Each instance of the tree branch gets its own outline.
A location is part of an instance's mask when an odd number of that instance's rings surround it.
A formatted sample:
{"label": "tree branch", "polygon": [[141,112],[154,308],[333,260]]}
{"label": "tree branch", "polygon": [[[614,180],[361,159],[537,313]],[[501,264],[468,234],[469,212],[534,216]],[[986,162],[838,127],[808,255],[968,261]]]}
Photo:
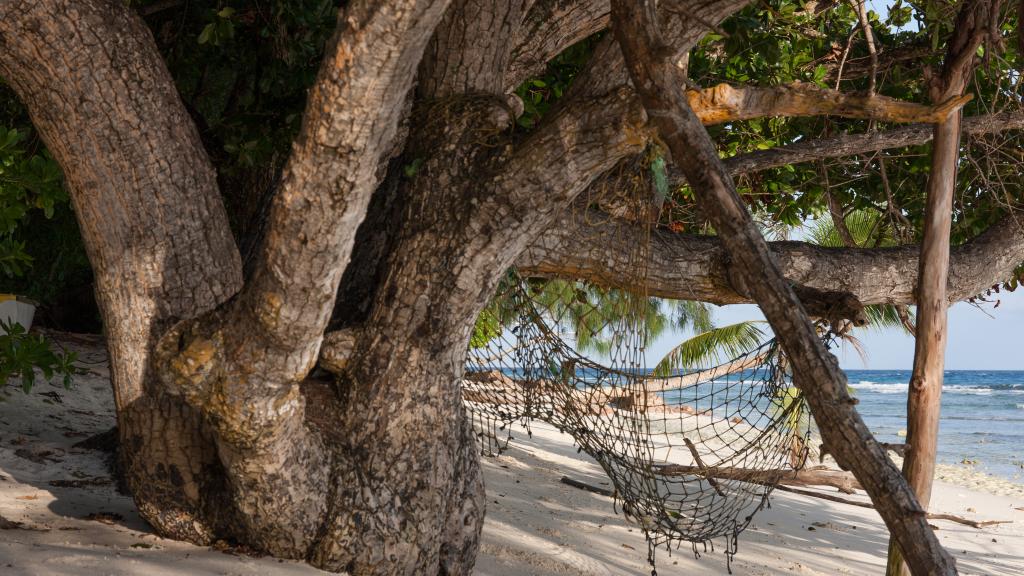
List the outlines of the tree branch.
{"label": "tree branch", "polygon": [[[899,65],[906,63],[921,60],[933,53],[929,42],[924,42],[899,46],[877,52],[877,73],[882,74]],[[848,60],[842,68],[842,80],[858,79],[868,76],[872,73],[875,60],[870,56],[867,56]],[[839,79],[838,75],[839,71],[838,62],[826,64],[829,70],[826,78],[831,84]],[[812,66],[818,62],[812,62]]]}
{"label": "tree branch", "polygon": [[689,104],[700,121],[705,125],[709,125],[765,117],[813,116],[826,115],[894,122],[939,122],[961,108],[972,97],[968,96],[950,98],[936,106],[917,104],[877,95],[852,94],[821,88],[815,85],[800,83],[771,87],[732,86],[724,83],[711,88],[685,91]]}
{"label": "tree branch", "polygon": [[541,0],[534,3],[517,33],[515,44],[511,52],[509,67],[505,75],[505,88],[509,93],[527,79],[538,76],[544,72],[549,61],[574,44],[606,28],[609,22],[609,5],[607,0],[577,0],[569,2],[562,0]]}
{"label": "tree branch", "polygon": [[[590,210],[580,215],[566,214],[517,259],[516,265],[520,273],[531,276],[577,278],[602,286],[647,291],[651,296],[723,304],[750,303],[750,295],[734,286],[729,262],[720,237],[679,234],[663,230],[647,231],[645,226]],[[847,291],[864,304],[914,304],[919,248],[911,245],[892,248],[828,248],[800,242],[769,242],[770,250],[784,276],[793,283],[825,291]],[[1010,214],[977,237],[951,251],[948,295],[951,302],[967,299],[1010,277],[1024,258],[1024,225]],[[632,247],[646,241],[649,233],[650,239],[646,278],[637,278],[630,265],[635,257]],[[607,242],[614,236],[616,243]]]}
{"label": "tree branch", "polygon": [[217,186],[215,172],[147,27],[135,13],[121,4],[96,0],[0,1],[0,75],[12,86],[28,109],[34,125],[63,169],[96,282],[96,291],[110,345],[112,377],[117,405],[123,408],[142,394],[152,345],[173,320],[192,317],[211,310],[235,294],[242,284],[241,265]]}
{"label": "tree branch", "polygon": [[259,252],[250,283],[243,292],[237,311],[247,316],[274,345],[306,357],[305,363],[288,360],[289,380],[303,377],[302,366],[311,367],[335,299],[340,278],[348,263],[359,223],[364,217],[371,195],[378,183],[378,167],[383,155],[391,149],[406,94],[412,85],[416,67],[433,30],[447,6],[446,0],[399,0],[386,10],[369,1],[352,4],[340,12],[338,27],[309,98],[301,129],[269,215],[267,237]]}
{"label": "tree branch", "polygon": [[478,94],[502,95],[506,93],[505,79],[510,60],[511,42],[524,17],[524,13],[529,7],[527,2],[505,2],[470,0],[452,0],[426,50],[419,68],[417,94],[427,99],[441,98],[455,95]]}
{"label": "tree branch", "polygon": [[[741,154],[722,161],[731,174],[750,173],[786,165],[823,159],[849,156],[886,149],[899,148],[924,144],[933,139],[933,126],[924,124],[917,124],[881,132],[872,132],[860,134],[844,134],[832,137],[807,140],[784,146]],[[1024,112],[1019,110],[965,118],[962,122],[962,129],[965,134],[976,136],[1012,130],[1024,129]],[[684,185],[682,174],[675,170],[670,170],[671,185]]]}

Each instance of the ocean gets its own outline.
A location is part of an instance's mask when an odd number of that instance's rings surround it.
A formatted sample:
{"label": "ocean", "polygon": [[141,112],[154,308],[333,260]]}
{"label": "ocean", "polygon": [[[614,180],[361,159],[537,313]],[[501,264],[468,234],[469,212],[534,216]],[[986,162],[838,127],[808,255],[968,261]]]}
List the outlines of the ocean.
{"label": "ocean", "polygon": [[[998,476],[1024,484],[1024,371],[951,370],[945,372],[944,379],[937,459],[939,463],[972,466],[974,470]],[[880,442],[905,443],[907,393],[911,370],[845,370],[848,382],[859,402],[857,408],[863,419]],[[680,390],[671,390],[661,395],[671,404],[684,403],[697,410],[718,407],[728,396],[721,387],[728,384],[726,379],[715,384],[703,383]],[[748,370],[733,374],[729,379],[733,381],[757,380],[761,375]],[[584,381],[595,382],[595,374],[592,369],[579,367],[576,372]],[[763,411],[770,399],[751,396],[737,400],[755,402]],[[522,378],[522,369],[495,367],[513,378]]]}
{"label": "ocean", "polygon": [[[940,463],[953,464],[971,463],[976,470],[1024,483],[1024,371],[953,370],[945,371],[937,459]],[[906,441],[899,433],[906,430],[906,406],[910,370],[846,370],[847,378],[859,402],[857,408],[868,426],[880,441],[897,443]]]}

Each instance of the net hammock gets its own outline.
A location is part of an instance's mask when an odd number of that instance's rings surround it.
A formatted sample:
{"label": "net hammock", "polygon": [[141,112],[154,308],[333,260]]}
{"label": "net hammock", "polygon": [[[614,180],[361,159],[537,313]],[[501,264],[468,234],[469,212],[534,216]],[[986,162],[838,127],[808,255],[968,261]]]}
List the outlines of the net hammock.
{"label": "net hammock", "polygon": [[496,455],[506,448],[511,437],[510,425],[517,422],[528,428],[531,420],[540,420],[571,436],[580,449],[595,459],[613,482],[615,498],[624,514],[640,526],[650,545],[650,561],[656,548],[690,543],[694,553],[715,539],[724,538],[729,559],[736,552],[737,536],[765,504],[773,487],[782,475],[803,465],[808,451],[808,421],[803,403],[793,393],[778,346],[774,339],[727,363],[693,373],[664,378],[654,376],[636,366],[626,368],[603,365],[580,354],[553,329],[523,283],[515,283],[501,296],[522,314],[503,334],[472,350],[463,386],[463,396],[485,455]]}
{"label": "net hammock", "polygon": [[[782,475],[802,467],[807,458],[810,421],[804,402],[789,382],[784,356],[773,339],[719,366],[688,373],[656,375],[646,368],[645,350],[649,337],[643,309],[650,301],[642,295],[620,294],[610,307],[587,306],[585,297],[568,306],[552,305],[546,281],[527,280],[510,271],[488,311],[492,323],[490,335],[471,343],[463,386],[463,398],[485,456],[500,454],[512,437],[511,424],[518,423],[528,429],[531,421],[540,420],[571,436],[577,446],[601,466],[612,482],[616,507],[641,528],[647,540],[653,570],[655,549],[674,550],[687,543],[696,556],[716,539],[724,539],[728,566],[736,551],[738,536],[767,503],[769,494]],[[579,350],[579,317],[609,336],[602,363],[588,357]],[[566,327],[565,313],[575,307],[576,333]],[[582,284],[556,280],[562,290],[583,290]],[[637,274],[643,275],[643,245],[637,248]]]}

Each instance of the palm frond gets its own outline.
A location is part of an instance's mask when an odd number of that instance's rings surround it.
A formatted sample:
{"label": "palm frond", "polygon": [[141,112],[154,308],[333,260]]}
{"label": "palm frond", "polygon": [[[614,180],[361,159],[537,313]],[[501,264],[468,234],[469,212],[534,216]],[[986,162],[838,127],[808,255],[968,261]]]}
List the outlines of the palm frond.
{"label": "palm frond", "polygon": [[[868,305],[863,308],[868,321],[866,327],[878,330],[883,330],[893,328],[907,330],[903,322],[895,305],[881,304],[883,305]],[[912,319],[914,314],[908,310]]]}
{"label": "palm frond", "polygon": [[697,301],[681,300],[667,300],[666,302],[672,315],[672,322],[677,329],[682,329],[691,328],[697,332],[705,332],[714,328],[711,307],[706,303]]}
{"label": "palm frond", "polygon": [[[855,243],[859,246],[890,246],[896,244],[885,221],[878,212],[871,210],[854,210],[843,219]],[[810,242],[818,245],[830,247],[844,247],[845,245],[838,231],[834,221],[830,218],[822,218],[807,226],[807,237]]]}
{"label": "palm frond", "polygon": [[679,344],[661,359],[654,369],[654,375],[663,377],[674,374],[681,370],[690,370],[712,366],[742,355],[758,346],[765,337],[765,332],[757,325],[766,323],[762,321],[747,321],[711,329],[696,335]]}

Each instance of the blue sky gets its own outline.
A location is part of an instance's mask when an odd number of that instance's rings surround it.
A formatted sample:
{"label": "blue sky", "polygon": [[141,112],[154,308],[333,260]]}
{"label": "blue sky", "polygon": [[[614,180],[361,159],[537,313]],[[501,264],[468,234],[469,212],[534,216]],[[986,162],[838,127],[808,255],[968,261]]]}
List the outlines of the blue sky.
{"label": "blue sky", "polygon": [[[981,310],[969,304],[959,303],[951,307],[949,315],[949,343],[947,349],[946,368],[952,370],[980,369],[995,370],[1024,370],[1024,349],[1021,345],[1021,333],[1024,329],[1024,287],[1013,293],[1003,293],[999,295],[1001,302],[998,308],[993,309],[992,304],[983,305]],[[868,356],[866,365],[857,353],[848,346],[836,352],[844,369],[911,369],[914,350],[913,338],[898,330],[859,329],[854,333],[863,344]],[[755,305],[732,305],[715,308],[715,322],[719,325],[754,319],[764,319]],[[655,362],[687,335],[677,332],[663,335],[648,350],[648,364]]]}

